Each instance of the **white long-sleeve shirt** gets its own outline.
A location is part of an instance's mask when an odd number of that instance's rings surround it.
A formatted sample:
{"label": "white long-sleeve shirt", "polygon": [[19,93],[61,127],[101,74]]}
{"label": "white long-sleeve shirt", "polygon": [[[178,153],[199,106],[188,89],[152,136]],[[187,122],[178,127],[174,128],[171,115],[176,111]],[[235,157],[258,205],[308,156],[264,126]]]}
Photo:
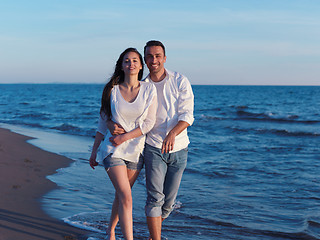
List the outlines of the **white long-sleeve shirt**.
{"label": "white long-sleeve shirt", "polygon": [[142,136],[128,140],[116,147],[113,147],[109,140],[112,134],[108,131],[107,124],[107,118],[105,114],[100,114],[97,132],[98,131],[105,136],[105,140],[101,143],[98,151],[97,160],[101,162],[106,157],[111,153],[113,153],[112,157],[121,158],[128,161],[137,162],[143,151],[145,140],[145,134],[151,130],[154,125],[156,118],[157,103],[156,88],[150,83],[140,81],[140,88],[136,99],[131,103],[126,101],[121,94],[119,87],[119,85],[117,85],[112,89],[110,98],[111,102],[111,108],[112,118],[111,120],[121,125],[127,133],[128,132],[138,127],[139,127],[143,134]]}
{"label": "white long-sleeve shirt", "polygon": [[[151,131],[147,135],[146,143],[157,148],[161,148],[164,139],[171,130],[177,125],[179,121],[185,121],[191,126],[194,120],[193,112],[194,108],[194,97],[191,85],[187,78],[179,73],[170,71],[166,69],[166,77],[160,82],[153,82],[148,75],[144,81],[153,83],[156,86],[158,94],[158,107],[156,123]],[[189,139],[187,133],[187,129],[184,129],[175,139],[174,149],[170,152],[175,152],[187,147],[189,143]]]}

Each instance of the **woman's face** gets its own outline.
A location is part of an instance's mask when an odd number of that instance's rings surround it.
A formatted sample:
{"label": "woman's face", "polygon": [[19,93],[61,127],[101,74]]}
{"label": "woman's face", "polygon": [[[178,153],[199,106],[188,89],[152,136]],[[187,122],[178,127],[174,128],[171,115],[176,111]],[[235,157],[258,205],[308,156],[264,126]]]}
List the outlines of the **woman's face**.
{"label": "woman's face", "polygon": [[125,75],[138,75],[140,70],[142,69],[142,65],[138,54],[134,52],[129,52],[124,56],[122,64],[122,70],[124,71]]}

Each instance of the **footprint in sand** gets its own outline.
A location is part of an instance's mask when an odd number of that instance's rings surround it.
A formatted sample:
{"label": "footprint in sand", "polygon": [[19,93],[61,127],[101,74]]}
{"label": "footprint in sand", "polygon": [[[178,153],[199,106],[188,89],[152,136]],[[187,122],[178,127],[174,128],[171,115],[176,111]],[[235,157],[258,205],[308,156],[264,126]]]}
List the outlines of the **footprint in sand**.
{"label": "footprint in sand", "polygon": [[64,235],[64,240],[75,240],[77,239],[72,236],[67,236],[69,235],[65,236]]}

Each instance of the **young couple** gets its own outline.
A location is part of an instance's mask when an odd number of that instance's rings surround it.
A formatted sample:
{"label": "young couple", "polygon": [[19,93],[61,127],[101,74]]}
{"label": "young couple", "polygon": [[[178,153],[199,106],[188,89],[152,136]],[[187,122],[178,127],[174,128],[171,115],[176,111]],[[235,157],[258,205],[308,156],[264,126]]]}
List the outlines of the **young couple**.
{"label": "young couple", "polygon": [[144,48],[144,59],[150,73],[142,82],[144,64],[141,54],[134,48],[128,48],[122,53],[117,61],[115,70],[109,82],[105,85],[102,96],[99,123],[90,159],[90,166],[94,169],[98,164],[95,158],[101,158],[108,175],[116,191],[109,224],[107,231],[108,239],[115,239],[115,228],[119,220],[122,233],[125,239],[129,240],[133,239],[132,200],[131,189],[145,163],[147,195],[145,210],[151,240],[160,240],[162,221],[167,218],[173,209],[183,172],[186,166],[189,140],[187,134],[187,127],[193,123],[194,98],[191,86],[187,78],[176,72],[171,72],[163,67],[166,60],[165,47],[161,42],[152,40],[148,42]]}

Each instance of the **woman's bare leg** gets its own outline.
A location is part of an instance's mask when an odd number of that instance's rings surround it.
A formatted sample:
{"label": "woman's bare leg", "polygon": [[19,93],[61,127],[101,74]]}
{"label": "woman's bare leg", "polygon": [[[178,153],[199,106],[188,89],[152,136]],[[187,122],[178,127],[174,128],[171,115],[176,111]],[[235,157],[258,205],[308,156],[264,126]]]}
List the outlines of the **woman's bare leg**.
{"label": "woman's bare leg", "polygon": [[118,211],[119,204],[119,200],[117,194],[115,194],[115,197],[113,202],[111,215],[110,218],[108,227],[106,231],[107,235],[108,235],[107,240],[115,240],[115,229],[117,224],[119,220]]}
{"label": "woman's bare leg", "polygon": [[[117,194],[116,192],[112,207],[112,211],[109,223],[107,230],[108,240],[115,240],[115,228],[119,220],[118,210],[119,208],[119,199]],[[127,174],[130,185],[131,189],[132,188],[140,172],[140,170],[135,170],[127,169]]]}
{"label": "woman's bare leg", "polygon": [[131,189],[129,181],[127,174],[127,170],[126,166],[116,166],[110,168],[108,172],[109,177],[114,186],[117,195],[119,199],[119,204],[118,209],[119,219],[121,230],[123,235],[126,240],[133,240],[133,234],[132,211],[132,200]]}

